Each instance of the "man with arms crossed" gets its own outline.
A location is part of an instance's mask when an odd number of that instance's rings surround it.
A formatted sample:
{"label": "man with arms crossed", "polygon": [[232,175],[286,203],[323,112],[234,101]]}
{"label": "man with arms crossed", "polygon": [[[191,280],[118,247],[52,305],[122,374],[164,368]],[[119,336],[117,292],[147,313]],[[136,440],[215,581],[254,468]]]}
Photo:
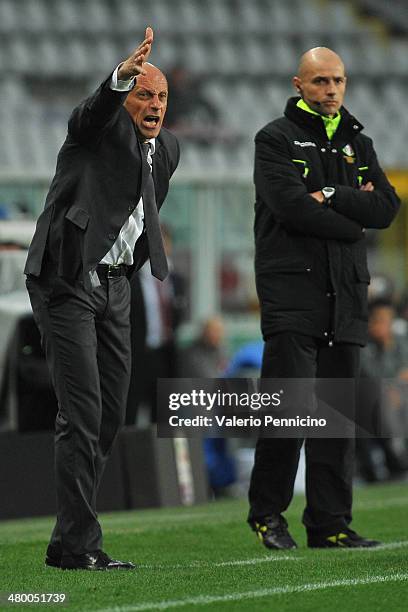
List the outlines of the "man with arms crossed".
{"label": "man with arms crossed", "polygon": [[[363,127],[342,105],[346,84],[344,65],[339,56],[327,48],[317,47],[303,54],[293,84],[300,96],[289,99],[283,117],[266,125],[256,136],[255,172],[256,200],[255,212],[256,279],[261,308],[261,325],[265,343],[261,377],[267,378],[353,378],[358,374],[360,346],[365,344],[367,332],[367,288],[369,281],[364,233],[365,228],[387,228],[399,209],[399,200],[378,163],[371,139],[361,133]],[[309,547],[367,547],[379,544],[355,533],[349,526],[351,519],[354,440],[341,438],[332,439],[310,438],[306,440],[306,506],[303,516]],[[249,492],[250,510],[248,522],[266,547],[284,549],[296,547],[282,513],[287,509],[292,497],[302,439],[295,438],[283,439],[261,437],[258,441]]]}
{"label": "man with arms crossed", "polygon": [[130,373],[129,278],[149,257],[152,273],[162,281],[168,273],[158,219],[158,211],[168,191],[169,180],[179,162],[179,148],[176,138],[161,127],[167,106],[167,82],[160,70],[147,62],[153,41],[153,31],[147,27],[144,40],[129,57],[114,70],[96,92],[74,110],[69,120],[67,137],[59,153],[56,171],[30,247],[26,268],[27,284],[35,319],[39,327],[59,405],[56,421],[55,456],[57,500],[57,519],[47,551],[46,565],[66,569],[102,570],[135,568],[132,563],[113,560],[102,550],[102,534],[96,511],[96,496],[106,462],[120,426],[124,420]]}

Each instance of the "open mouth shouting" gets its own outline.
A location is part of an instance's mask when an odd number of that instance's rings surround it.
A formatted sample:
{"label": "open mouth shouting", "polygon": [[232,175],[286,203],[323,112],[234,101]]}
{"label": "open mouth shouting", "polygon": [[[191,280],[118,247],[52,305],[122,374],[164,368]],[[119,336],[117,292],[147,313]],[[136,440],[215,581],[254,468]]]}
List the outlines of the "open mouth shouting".
{"label": "open mouth shouting", "polygon": [[151,114],[145,116],[142,122],[145,128],[154,130],[158,125],[160,121],[160,116]]}

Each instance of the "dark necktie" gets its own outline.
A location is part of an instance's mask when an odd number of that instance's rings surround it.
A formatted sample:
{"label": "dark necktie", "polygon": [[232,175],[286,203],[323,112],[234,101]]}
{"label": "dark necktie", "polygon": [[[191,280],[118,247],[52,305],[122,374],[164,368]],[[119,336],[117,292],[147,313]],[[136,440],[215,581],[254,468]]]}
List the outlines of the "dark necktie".
{"label": "dark necktie", "polygon": [[[164,280],[168,274],[168,265],[166,255],[164,250],[163,241],[160,228],[158,212],[156,203],[154,183],[151,168],[149,174],[142,196],[144,212],[144,218],[148,242],[151,271],[153,275],[160,280]],[[150,148],[150,143],[143,143],[142,146],[147,161]]]}

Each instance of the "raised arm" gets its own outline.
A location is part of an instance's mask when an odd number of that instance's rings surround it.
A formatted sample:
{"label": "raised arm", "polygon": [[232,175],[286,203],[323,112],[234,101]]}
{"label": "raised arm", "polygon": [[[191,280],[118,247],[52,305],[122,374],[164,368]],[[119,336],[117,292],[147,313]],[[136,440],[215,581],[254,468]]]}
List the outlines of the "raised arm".
{"label": "raised arm", "polygon": [[[144,39],[124,62],[120,64],[116,72],[117,78],[117,83],[112,83],[112,75],[88,98],[81,103],[72,113],[68,123],[68,131],[75,140],[89,146],[97,143],[104,130],[116,117],[134,83],[134,79],[140,74],[145,75],[143,65],[148,59],[153,41],[153,31],[149,26],[146,30]],[[116,87],[120,83],[127,83],[128,87]]]}

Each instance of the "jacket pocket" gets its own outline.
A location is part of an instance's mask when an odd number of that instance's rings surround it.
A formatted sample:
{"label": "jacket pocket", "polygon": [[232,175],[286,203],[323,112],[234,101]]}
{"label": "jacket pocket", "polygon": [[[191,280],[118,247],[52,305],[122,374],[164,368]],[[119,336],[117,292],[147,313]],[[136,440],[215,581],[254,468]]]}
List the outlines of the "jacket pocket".
{"label": "jacket pocket", "polygon": [[267,307],[272,311],[287,311],[310,310],[315,308],[315,298],[316,294],[311,261],[300,257],[289,257],[276,258],[269,262],[269,265],[262,268],[257,267],[256,280],[256,284],[259,297],[262,304],[267,303]]}
{"label": "jacket pocket", "polygon": [[275,272],[280,272],[288,274],[296,274],[304,272],[310,273],[312,268],[310,261],[288,257],[284,257],[280,258],[276,258],[269,261],[267,265],[268,269]]}
{"label": "jacket pocket", "polygon": [[365,262],[359,261],[354,262],[355,280],[351,287],[353,298],[352,316],[357,319],[367,322],[368,318],[368,286],[370,282],[370,276]]}
{"label": "jacket pocket", "polygon": [[75,225],[84,231],[86,229],[89,221],[89,214],[83,209],[79,205],[74,205],[70,207],[65,216],[65,218],[72,222]]}

